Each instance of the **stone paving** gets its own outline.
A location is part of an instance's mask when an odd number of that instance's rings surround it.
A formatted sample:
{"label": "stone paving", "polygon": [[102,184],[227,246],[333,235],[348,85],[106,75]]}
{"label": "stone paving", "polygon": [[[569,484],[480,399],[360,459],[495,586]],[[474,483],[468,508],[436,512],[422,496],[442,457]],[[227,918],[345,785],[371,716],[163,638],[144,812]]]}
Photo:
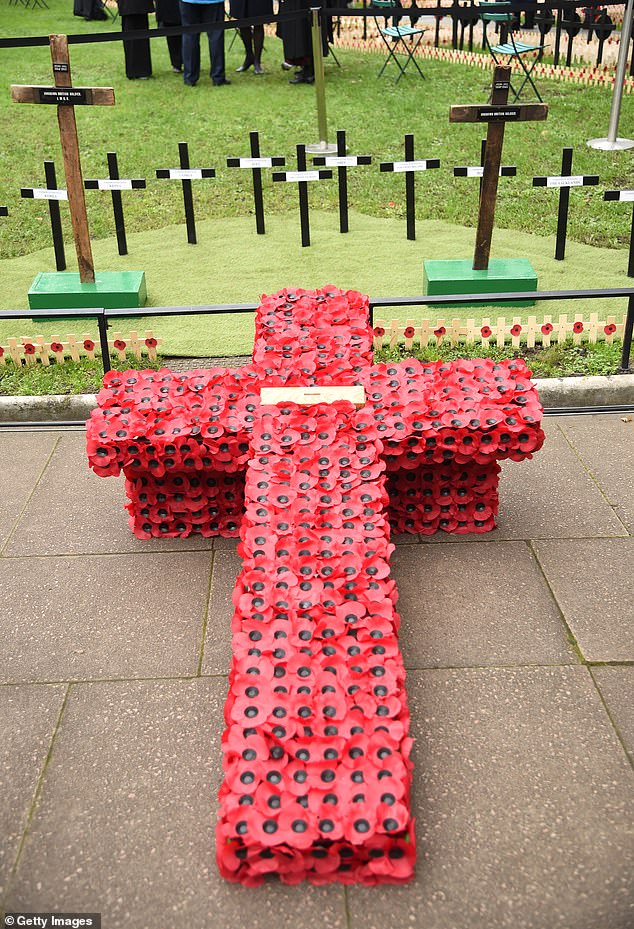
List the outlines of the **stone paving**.
{"label": "stone paving", "polygon": [[215,871],[213,823],[221,774],[219,749],[230,647],[231,593],[239,564],[233,540],[137,541],[128,532],[121,480],[100,480],[87,470],[82,432],[0,431],[0,582],[2,586],[0,641],[0,899],[5,910],[102,912],[104,929],[242,929],[403,929],[632,929],[634,911],[634,745],[634,425],[622,414],[547,418],[547,443],[533,462],[503,466],[500,527],[487,537],[401,537],[394,557],[415,749],[414,796],[419,852],[416,882],[402,888],[285,887],[273,882],[253,891],[224,883]]}

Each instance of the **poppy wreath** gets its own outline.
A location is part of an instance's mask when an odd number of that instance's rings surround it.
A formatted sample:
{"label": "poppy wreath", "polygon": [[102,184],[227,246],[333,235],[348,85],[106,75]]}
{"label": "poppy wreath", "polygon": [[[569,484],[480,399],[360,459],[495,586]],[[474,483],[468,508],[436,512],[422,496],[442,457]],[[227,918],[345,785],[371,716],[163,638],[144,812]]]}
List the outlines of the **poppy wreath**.
{"label": "poppy wreath", "polygon": [[[274,873],[284,882],[400,883],[412,879],[415,859],[414,829],[409,806],[411,775],[409,717],[404,688],[405,673],[399,648],[395,582],[389,579],[390,530],[386,512],[385,470],[376,423],[344,401],[301,408],[293,404],[260,408],[251,435],[253,458],[247,469],[244,517],[238,551],[244,561],[233,595],[233,653],[222,743],[224,772],[217,829],[217,861],[221,875],[252,887]],[[308,433],[302,441],[287,443],[290,432]]]}
{"label": "poppy wreath", "polygon": [[[484,532],[494,527],[497,510],[497,461],[506,458],[518,461],[531,456],[543,444],[542,409],[523,360],[495,362],[489,359],[425,363],[412,359],[395,364],[372,365],[372,333],[367,296],[328,285],[316,291],[286,289],[263,299],[256,315],[256,334],[252,364],[239,369],[212,369],[179,374],[167,370],[108,372],[86,431],[89,464],[101,477],[125,472],[130,526],[138,537],[185,537],[191,534],[238,536],[243,509],[243,475],[251,454],[251,432],[259,404],[260,386],[362,384],[366,391],[366,417],[375,421],[388,475],[389,517],[394,530],[416,532]],[[304,441],[305,430],[292,429],[285,438],[285,444]]]}

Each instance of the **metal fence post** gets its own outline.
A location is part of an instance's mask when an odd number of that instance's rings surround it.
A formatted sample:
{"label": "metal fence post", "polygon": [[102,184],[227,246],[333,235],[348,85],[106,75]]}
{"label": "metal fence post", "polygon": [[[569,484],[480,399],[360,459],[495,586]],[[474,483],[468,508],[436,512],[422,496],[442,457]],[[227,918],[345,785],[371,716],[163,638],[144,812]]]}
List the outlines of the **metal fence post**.
{"label": "metal fence post", "polygon": [[325,83],[322,40],[322,33],[320,17],[320,8],[310,7],[313,61],[317,108],[319,143],[306,145],[306,150],[310,153],[334,153],[337,149],[337,145],[328,143],[328,136],[325,91]]}

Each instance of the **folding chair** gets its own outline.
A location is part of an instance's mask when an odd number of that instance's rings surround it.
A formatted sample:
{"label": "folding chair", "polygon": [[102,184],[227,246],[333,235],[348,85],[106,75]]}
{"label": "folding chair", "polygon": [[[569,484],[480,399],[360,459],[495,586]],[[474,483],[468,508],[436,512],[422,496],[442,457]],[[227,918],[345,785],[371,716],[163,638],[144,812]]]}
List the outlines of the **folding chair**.
{"label": "folding chair", "polygon": [[[483,25],[483,44],[490,52],[495,63],[500,64],[500,58],[506,58],[509,64],[513,59],[517,60],[522,70],[524,77],[517,91],[511,83],[510,89],[513,94],[513,100],[518,100],[527,82],[533,90],[539,101],[543,102],[531,75],[539,57],[526,59],[523,57],[535,52],[541,53],[546,45],[531,45],[518,41],[514,38],[513,31],[517,26],[511,3],[501,2],[480,2],[477,6]],[[501,37],[502,41],[494,46],[490,44],[487,33],[487,26],[489,22],[499,23],[502,31]],[[509,12],[504,12],[504,7],[508,7]],[[491,8],[491,12],[487,12],[487,8]]]}
{"label": "folding chair", "polygon": [[[398,24],[391,26],[387,26],[387,17],[384,17],[386,25],[381,28],[378,15],[374,15],[374,20],[378,31],[388,51],[388,56],[377,76],[380,77],[384,72],[391,58],[400,70],[396,82],[404,75],[411,61],[421,77],[426,79],[414,56],[422,40],[426,28],[412,27]],[[396,5],[401,5],[392,0],[372,0],[371,8],[392,8]],[[401,46],[406,59],[403,66],[395,54]],[[412,40],[408,46],[407,39]]]}

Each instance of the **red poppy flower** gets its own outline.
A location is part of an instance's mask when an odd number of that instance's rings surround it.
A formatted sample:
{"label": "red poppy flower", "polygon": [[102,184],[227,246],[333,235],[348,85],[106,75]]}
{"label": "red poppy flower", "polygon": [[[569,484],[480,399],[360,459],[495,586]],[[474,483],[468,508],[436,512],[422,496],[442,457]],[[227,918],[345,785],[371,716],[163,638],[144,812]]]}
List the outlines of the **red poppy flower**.
{"label": "red poppy flower", "polygon": [[4,348],[1,345],[0,348],[0,357],[4,357],[3,356],[5,352]]}
{"label": "red poppy flower", "polygon": [[551,323],[544,323],[541,327],[541,331],[543,335],[548,335],[552,332],[554,327]]}
{"label": "red poppy flower", "polygon": [[604,333],[607,335],[611,335],[615,333],[616,331],[616,325],[612,323],[604,325]]}
{"label": "red poppy flower", "polygon": [[118,351],[122,351],[125,350],[126,346],[126,342],[120,339],[116,339],[113,344],[114,344],[114,348]]}
{"label": "red poppy flower", "polygon": [[383,337],[385,334],[385,330],[384,328],[379,326],[375,326],[373,330],[374,335],[377,337]]}
{"label": "red poppy flower", "polygon": [[482,338],[490,338],[492,334],[492,329],[488,326],[482,326],[480,331]]}
{"label": "red poppy flower", "polygon": [[516,324],[511,327],[510,332],[511,336],[516,337],[517,337],[521,334],[522,330],[522,326],[520,324]]}
{"label": "red poppy flower", "polygon": [[146,347],[151,348],[155,348],[157,345],[157,339],[153,337],[149,337],[145,339],[145,343]]}
{"label": "red poppy flower", "polygon": [[415,334],[415,328],[411,326],[409,326],[405,328],[404,333],[405,338],[410,339],[411,337],[412,339]]}
{"label": "red poppy flower", "polygon": [[573,325],[573,332],[577,334],[583,332],[584,330],[584,325],[582,321],[576,321]]}
{"label": "red poppy flower", "polygon": [[434,331],[434,336],[438,339],[439,339],[445,336],[446,332],[446,327],[442,326],[437,328]]}
{"label": "red poppy flower", "polygon": [[34,355],[35,353],[35,346],[31,343],[28,342],[23,344],[23,350],[25,355]]}
{"label": "red poppy flower", "polygon": [[95,346],[95,344],[93,340],[89,339],[85,339],[83,342],[83,347],[86,351],[90,352],[94,350]]}

